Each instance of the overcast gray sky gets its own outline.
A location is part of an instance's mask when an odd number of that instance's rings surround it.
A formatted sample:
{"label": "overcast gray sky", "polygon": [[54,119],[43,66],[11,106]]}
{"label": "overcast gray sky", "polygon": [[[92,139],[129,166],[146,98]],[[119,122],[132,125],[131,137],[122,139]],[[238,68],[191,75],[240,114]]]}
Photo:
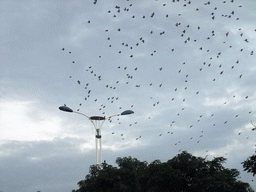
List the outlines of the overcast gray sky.
{"label": "overcast gray sky", "polygon": [[95,163],[95,139],[93,127],[89,120],[79,114],[62,112],[57,108],[64,104],[89,116],[98,115],[106,116],[119,113],[127,109],[135,111],[133,115],[116,117],[104,123],[102,131],[103,157],[108,163],[114,165],[117,157],[131,156],[149,162],[158,159],[164,162],[184,150],[197,156],[207,157],[210,161],[213,157],[222,156],[227,158],[226,167],[238,169],[241,173],[241,180],[250,183],[255,190],[256,185],[251,174],[243,172],[241,162],[255,152],[255,133],[250,121],[256,122],[255,88],[256,82],[255,70],[256,16],[256,2],[252,0],[216,1],[185,0],[175,1],[154,0],[104,1],[99,0],[94,4],[94,0],[82,1],[48,1],[0,1],[1,13],[0,118],[0,192],[32,192],[41,190],[43,192],[68,192],[78,188],[77,182],[83,179],[89,170],[89,166]]}

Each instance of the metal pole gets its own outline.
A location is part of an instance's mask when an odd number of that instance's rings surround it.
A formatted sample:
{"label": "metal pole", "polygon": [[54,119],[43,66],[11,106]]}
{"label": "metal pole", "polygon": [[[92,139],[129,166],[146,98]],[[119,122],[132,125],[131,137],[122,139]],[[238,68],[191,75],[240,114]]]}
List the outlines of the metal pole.
{"label": "metal pole", "polygon": [[[101,138],[99,139],[100,145],[100,162],[102,165],[102,145]],[[101,131],[100,130],[100,132],[101,132]]]}
{"label": "metal pole", "polygon": [[96,149],[96,164],[98,164],[98,142],[96,137],[95,136]]}

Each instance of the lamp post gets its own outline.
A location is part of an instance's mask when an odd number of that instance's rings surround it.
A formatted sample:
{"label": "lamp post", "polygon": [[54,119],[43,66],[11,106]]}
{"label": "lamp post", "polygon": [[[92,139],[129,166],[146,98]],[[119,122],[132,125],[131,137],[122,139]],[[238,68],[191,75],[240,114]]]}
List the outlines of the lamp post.
{"label": "lamp post", "polygon": [[86,117],[90,120],[93,125],[95,129],[95,134],[96,152],[96,164],[102,164],[102,149],[101,134],[101,130],[102,126],[106,119],[110,119],[111,117],[123,115],[129,115],[135,113],[131,110],[129,110],[123,111],[123,112],[119,114],[113,115],[107,117],[103,116],[92,116],[90,117],[80,112],[74,111],[70,108],[66,106],[61,106],[58,108],[62,111],[69,112],[73,112],[82,115]]}

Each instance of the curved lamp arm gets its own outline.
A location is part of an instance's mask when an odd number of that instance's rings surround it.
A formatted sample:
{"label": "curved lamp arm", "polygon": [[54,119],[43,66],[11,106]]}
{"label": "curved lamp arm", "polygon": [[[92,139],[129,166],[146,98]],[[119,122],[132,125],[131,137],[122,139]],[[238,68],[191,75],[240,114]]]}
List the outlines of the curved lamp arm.
{"label": "curved lamp arm", "polygon": [[114,116],[127,115],[133,114],[135,112],[131,110],[127,110],[125,111],[121,112],[123,113],[112,115],[105,118],[108,119]]}
{"label": "curved lamp arm", "polygon": [[86,117],[90,120],[91,120],[90,117],[80,112],[74,111],[72,112],[82,115]]}
{"label": "curved lamp arm", "polygon": [[74,111],[70,108],[65,105],[64,106],[60,106],[59,108],[61,111],[68,112],[73,112],[84,116],[88,118],[93,124],[94,126],[95,124],[94,123],[90,118],[90,117],[80,112]]}
{"label": "curved lamp arm", "polygon": [[[85,114],[80,112],[74,111],[70,108],[65,105],[64,106],[60,106],[59,109],[66,112],[72,112],[82,115],[86,117],[91,121],[94,126],[95,127],[96,127],[94,122],[92,121],[96,119],[91,119],[94,117],[90,117],[86,115]],[[106,119],[110,119],[111,117],[123,115],[129,115],[134,113],[135,112],[131,110],[128,110],[124,111],[122,113],[108,116],[109,117],[104,117],[104,119],[101,119],[104,121],[101,123],[101,127],[102,125],[105,121]]]}
{"label": "curved lamp arm", "polygon": [[116,115],[111,115],[107,117],[106,118],[106,119],[110,119],[112,117],[116,116],[120,116],[122,114],[114,114]]}

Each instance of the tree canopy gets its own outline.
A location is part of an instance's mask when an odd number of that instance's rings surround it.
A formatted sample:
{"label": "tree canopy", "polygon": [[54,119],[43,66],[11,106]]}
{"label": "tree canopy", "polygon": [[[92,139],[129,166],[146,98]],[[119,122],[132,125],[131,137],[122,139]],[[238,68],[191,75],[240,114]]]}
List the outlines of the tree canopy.
{"label": "tree canopy", "polygon": [[139,161],[138,159],[130,157],[117,158],[116,163],[119,167],[115,167],[104,162],[101,166],[97,165],[92,165],[88,175],[86,175],[85,179],[78,182],[79,188],[76,192],[146,192],[199,192],[214,192],[218,191],[227,192],[251,192],[253,191],[249,184],[238,180],[239,170],[226,168],[221,164],[225,163],[226,159],[222,157],[217,157],[212,160],[207,160],[200,157],[196,157],[185,151],[182,152],[166,162],[162,162],[158,160],[148,163],[145,161]]}
{"label": "tree canopy", "polygon": [[249,172],[247,173],[252,173],[254,177],[256,173],[256,154],[255,154],[249,157],[243,162],[242,162],[244,170],[245,171]]}

